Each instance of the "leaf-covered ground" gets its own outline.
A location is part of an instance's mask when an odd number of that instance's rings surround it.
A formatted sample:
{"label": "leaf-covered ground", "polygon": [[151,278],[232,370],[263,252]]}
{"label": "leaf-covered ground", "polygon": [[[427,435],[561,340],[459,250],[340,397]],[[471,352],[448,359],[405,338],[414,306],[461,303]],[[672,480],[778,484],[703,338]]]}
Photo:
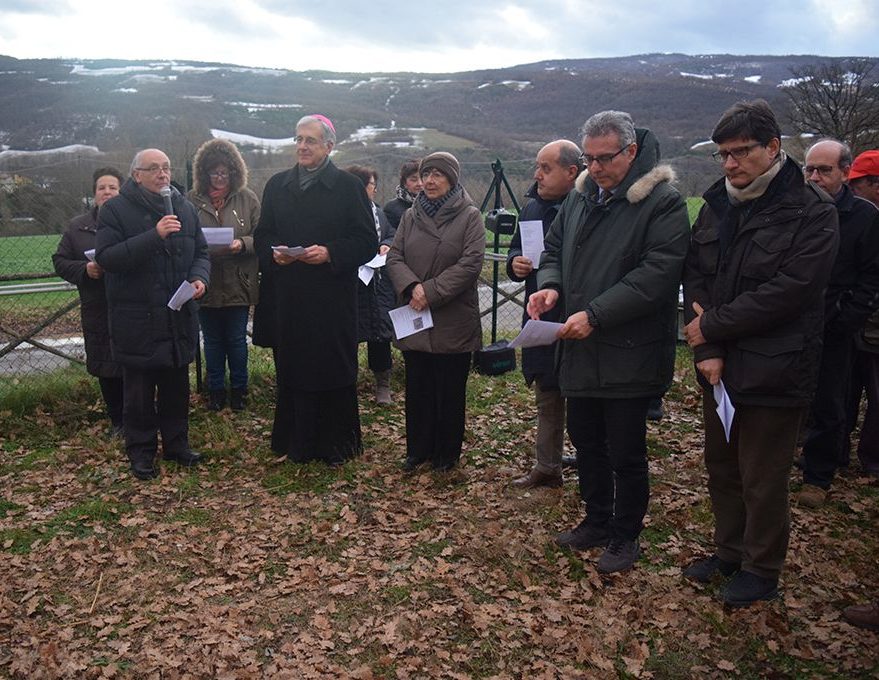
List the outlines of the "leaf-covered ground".
{"label": "leaf-covered ground", "polygon": [[361,405],[367,453],[338,470],[277,462],[267,447],[272,408],[270,387],[258,388],[249,412],[209,414],[193,399],[192,440],[208,462],[192,472],[167,464],[156,482],[140,483],[129,477],[120,444],[106,440],[92,384],[83,379],[24,414],[0,409],[0,674],[19,678],[94,677],[201,678],[554,678],[875,677],[879,670],[879,635],[851,628],[839,618],[844,605],[868,600],[879,592],[879,485],[856,476],[839,479],[826,510],[793,509],[793,535],[780,600],[741,611],[726,610],[719,602],[719,583],[700,588],[682,580],[681,567],[710,548],[711,515],[706,494],[696,393],[686,360],[681,359],[676,384],[666,401],[666,418],[649,429],[652,498],[641,543],[645,554],[633,572],[604,579],[593,568],[599,552],[579,554],[555,547],[553,535],[580,520],[575,476],[559,491],[517,492],[507,482],[530,465],[534,422],[532,399],[518,374],[471,378],[464,462],[452,475],[403,474],[399,466],[403,454],[402,367],[395,367],[396,402],[390,409],[372,405],[370,377],[361,381]]}

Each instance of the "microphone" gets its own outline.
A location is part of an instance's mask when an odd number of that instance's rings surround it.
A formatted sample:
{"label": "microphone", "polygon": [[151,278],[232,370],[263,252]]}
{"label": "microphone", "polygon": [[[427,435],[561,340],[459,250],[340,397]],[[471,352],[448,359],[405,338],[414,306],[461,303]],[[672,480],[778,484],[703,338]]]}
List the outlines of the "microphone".
{"label": "microphone", "polygon": [[173,191],[170,186],[164,186],[160,188],[159,193],[162,197],[164,202],[165,214],[168,215],[173,215],[174,211],[172,203],[172,195]]}

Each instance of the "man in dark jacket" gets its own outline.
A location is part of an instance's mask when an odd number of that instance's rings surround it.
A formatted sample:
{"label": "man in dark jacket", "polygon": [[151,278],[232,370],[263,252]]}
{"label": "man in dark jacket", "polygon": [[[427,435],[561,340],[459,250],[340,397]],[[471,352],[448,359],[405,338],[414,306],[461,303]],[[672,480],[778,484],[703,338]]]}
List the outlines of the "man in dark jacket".
{"label": "man in dark jacket", "polygon": [[803,447],[803,486],[796,498],[801,506],[816,508],[823,505],[838,465],[843,463],[846,416],[846,402],[852,368],[855,338],[879,303],[879,211],[870,203],[854,195],[845,181],[852,164],[851,149],[841,142],[829,139],[820,141],[808,149],[805,158],[805,176],[826,191],[835,201],[839,223],[839,247],[825,296],[824,339],[816,394],[812,404],[809,431]]}
{"label": "man in dark jacket", "polygon": [[[526,382],[533,386],[537,411],[537,432],[535,446],[536,462],[528,474],[513,481],[514,486],[525,489],[541,486],[558,487],[562,485],[562,457],[565,421],[565,401],[559,389],[555,365],[555,354],[558,342],[548,346],[526,348],[522,350],[522,369]],[[558,140],[545,145],[538,153],[534,175],[535,182],[526,194],[529,199],[519,216],[520,229],[523,222],[540,221],[545,237],[562,203],[573,187],[580,170],[579,149],[572,141]],[[531,259],[523,255],[521,233],[518,229],[512,239],[507,259],[507,272],[510,279],[517,282],[525,281],[526,298],[537,290],[537,272]],[[547,321],[558,321],[561,309],[557,307],[540,317]],[[523,325],[528,319],[528,312],[523,311]]]}
{"label": "man in dark jacket", "polygon": [[195,356],[198,328],[196,303],[188,300],[177,312],[168,307],[169,300],[185,280],[193,284],[195,300],[203,296],[209,279],[210,266],[207,245],[199,224],[195,208],[178,193],[172,190],[173,214],[167,214],[161,191],[170,187],[171,171],[169,158],[159,149],[145,149],[136,155],[131,167],[131,174],[118,195],[105,203],[99,212],[96,239],[96,260],[105,272],[111,344],[114,359],[123,365],[125,441],[132,472],[140,480],[157,476],[154,464],[158,444],[157,431],[161,431],[164,460],[191,467],[200,460],[200,455],[190,450],[188,437],[189,365]]}
{"label": "man in dark jacket", "polygon": [[638,541],[649,500],[648,467],[646,453],[646,417],[649,401],[665,392],[672,379],[675,353],[678,289],[689,229],[685,202],[670,183],[674,175],[669,166],[658,166],[659,146],[650,130],[636,130],[628,113],[607,110],[588,119],[583,128],[583,159],[586,169],[562,205],[548,235],[537,278],[540,289],[529,297],[528,311],[532,319],[563,304],[559,384],[567,402],[568,435],[577,450],[580,492],[586,506],[586,516],[579,526],[558,536],[557,543],[579,549],[607,546],[597,565],[604,574],[630,569],[641,553]]}
{"label": "man in dark jacket", "polygon": [[[689,565],[684,576],[705,583],[718,574],[733,577],[723,590],[723,600],[731,606],[747,606],[756,601],[774,598],[789,539],[788,481],[802,418],[814,391],[821,352],[824,294],[837,249],[838,233],[836,210],[824,191],[804,182],[800,168],[781,150],[781,131],[766,101],[740,102],[723,114],[712,135],[725,176],[704,192],[705,203],[694,226],[684,276],[686,338],[693,351],[703,395],[706,467],[715,525],[716,554]],[[728,441],[718,414],[713,388],[722,383],[736,409]]]}

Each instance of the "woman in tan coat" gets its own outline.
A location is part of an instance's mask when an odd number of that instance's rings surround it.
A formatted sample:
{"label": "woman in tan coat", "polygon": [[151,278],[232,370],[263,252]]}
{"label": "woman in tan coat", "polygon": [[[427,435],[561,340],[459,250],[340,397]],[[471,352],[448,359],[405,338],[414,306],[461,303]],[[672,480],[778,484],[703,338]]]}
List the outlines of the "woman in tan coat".
{"label": "woman in tan coat", "polygon": [[466,385],[473,352],[481,347],[482,336],[476,283],[483,264],[485,240],[481,214],[459,182],[460,167],[456,158],[447,152],[435,152],[421,160],[420,171],[423,187],[410,210],[404,214],[387,258],[387,269],[401,302],[417,310],[430,309],[434,327],[396,341],[396,345],[403,353],[406,369],[406,423],[407,455],[404,467],[410,471],[429,460],[435,470],[448,471],[459,461],[464,434]]}
{"label": "woman in tan coat", "polygon": [[244,410],[248,378],[246,329],[250,306],[258,302],[258,260],[253,245],[253,232],[259,220],[260,204],[254,192],[247,187],[247,168],[236,146],[225,139],[211,139],[197,150],[194,160],[194,187],[187,196],[198,210],[199,221],[206,236],[214,227],[233,227],[233,239],[228,246],[211,247],[211,285],[201,304],[199,319],[203,335],[209,394],[209,409],[220,410],[226,405],[225,368],[228,360],[231,392],[231,406],[233,410]]}

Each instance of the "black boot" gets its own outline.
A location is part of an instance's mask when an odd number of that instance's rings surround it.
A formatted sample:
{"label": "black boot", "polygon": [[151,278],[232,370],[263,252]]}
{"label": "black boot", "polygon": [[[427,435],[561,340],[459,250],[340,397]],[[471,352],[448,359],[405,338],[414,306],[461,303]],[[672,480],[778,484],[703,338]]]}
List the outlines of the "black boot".
{"label": "black boot", "polygon": [[209,396],[208,409],[212,411],[220,411],[225,407],[226,399],[226,395],[225,390],[211,390]]}
{"label": "black boot", "polygon": [[246,408],[247,387],[243,388],[231,388],[230,404],[232,411],[242,411]]}
{"label": "black boot", "polygon": [[158,475],[154,465],[154,454],[143,454],[129,455],[131,473],[139,480],[148,480],[154,478]]}

